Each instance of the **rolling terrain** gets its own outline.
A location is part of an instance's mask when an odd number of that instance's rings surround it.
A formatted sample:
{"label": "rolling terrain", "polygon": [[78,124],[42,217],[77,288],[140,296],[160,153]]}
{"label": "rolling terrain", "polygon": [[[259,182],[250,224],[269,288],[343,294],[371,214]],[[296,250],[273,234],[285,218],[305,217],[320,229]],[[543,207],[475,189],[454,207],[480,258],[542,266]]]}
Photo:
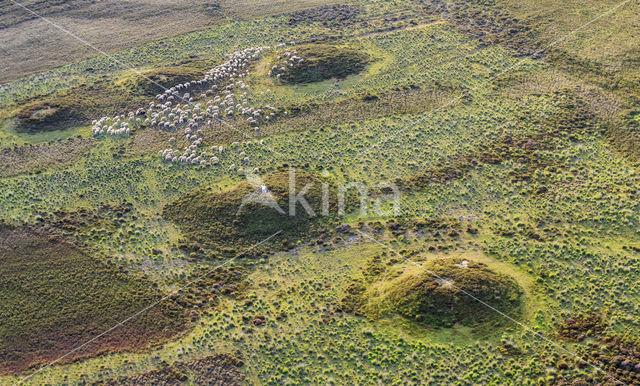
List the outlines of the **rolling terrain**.
{"label": "rolling terrain", "polygon": [[0,32],[4,39],[0,95],[0,383],[217,384],[640,384],[640,241],[639,192],[640,120],[640,4],[636,1],[381,1],[166,1],[106,2],[63,1],[22,4],[109,54],[104,55],[58,29],[8,1],[1,5]]}

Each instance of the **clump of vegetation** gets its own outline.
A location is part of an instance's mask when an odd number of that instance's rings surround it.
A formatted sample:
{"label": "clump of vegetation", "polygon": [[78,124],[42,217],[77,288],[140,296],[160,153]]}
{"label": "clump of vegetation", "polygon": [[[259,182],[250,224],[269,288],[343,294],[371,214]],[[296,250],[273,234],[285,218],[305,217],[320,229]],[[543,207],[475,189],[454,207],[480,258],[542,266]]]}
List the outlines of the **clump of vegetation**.
{"label": "clump of vegetation", "polygon": [[602,316],[598,313],[589,313],[591,314],[580,315],[566,319],[558,329],[558,333],[562,338],[578,341],[583,341],[586,337],[595,336],[601,334],[607,326]]}
{"label": "clump of vegetation", "polygon": [[[11,373],[54,360],[114,325],[157,301],[162,295],[153,284],[143,277],[131,277],[110,266],[97,261],[83,250],[60,238],[45,236],[28,229],[0,223],[0,280],[5,284],[2,289],[3,301],[0,305],[0,373]],[[189,326],[185,309],[170,300],[162,302],[110,333],[66,357],[65,362],[76,359],[114,351],[140,349],[172,338]]]}
{"label": "clump of vegetation", "polygon": [[[216,257],[220,255],[230,256],[280,231],[279,245],[292,246],[292,242],[313,236],[316,232],[324,229],[332,222],[339,210],[338,190],[336,185],[327,179],[306,172],[296,172],[294,183],[290,184],[290,172],[279,172],[264,177],[264,186],[253,186],[247,182],[241,182],[230,190],[216,191],[211,188],[199,189],[165,206],[162,216],[174,222],[182,229],[187,240],[180,246],[184,251],[196,256]],[[305,207],[302,200],[290,202],[290,190],[294,192],[293,197],[307,188],[303,198],[308,205],[309,212]],[[354,202],[352,198],[345,197],[344,208],[349,211]],[[204,249],[213,249],[212,254],[206,254]],[[325,208],[323,199],[324,191],[327,199]],[[324,209],[328,216],[323,216]]]}
{"label": "clump of vegetation", "polygon": [[302,46],[292,50],[285,51],[279,55],[270,72],[271,76],[285,83],[293,84],[310,83],[335,78],[344,78],[349,75],[358,73],[365,68],[370,59],[368,54],[351,48],[320,44]]}
{"label": "clump of vegetation", "polygon": [[370,318],[377,318],[387,315],[399,314],[418,323],[438,327],[450,327],[457,323],[471,325],[488,321],[497,315],[494,308],[504,313],[513,314],[519,309],[523,292],[519,285],[510,277],[492,271],[484,264],[461,259],[438,259],[429,261],[419,266],[408,266],[398,277],[386,278],[371,283],[361,295],[358,310]]}

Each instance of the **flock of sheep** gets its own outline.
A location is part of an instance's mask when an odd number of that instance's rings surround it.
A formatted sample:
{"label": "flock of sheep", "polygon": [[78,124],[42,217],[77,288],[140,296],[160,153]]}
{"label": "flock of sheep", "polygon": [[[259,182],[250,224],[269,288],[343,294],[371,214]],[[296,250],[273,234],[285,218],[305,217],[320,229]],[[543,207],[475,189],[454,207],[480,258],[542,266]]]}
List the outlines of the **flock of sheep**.
{"label": "flock of sheep", "polygon": [[276,74],[276,79],[280,80],[282,73],[287,70],[287,67],[293,67],[297,64],[304,63],[304,59],[300,57],[295,55],[298,52],[295,50],[285,50],[282,55],[278,55],[276,59],[284,61],[279,65],[274,65],[269,72],[269,76]]}
{"label": "flock of sheep", "polygon": [[[213,146],[203,149],[203,130],[210,128],[214,122],[222,122],[223,117],[244,118],[256,134],[260,133],[259,123],[265,120],[271,120],[275,117],[276,109],[268,105],[261,108],[250,107],[247,97],[247,84],[242,80],[249,75],[248,69],[250,64],[258,59],[264,51],[272,47],[257,47],[235,52],[226,56],[227,60],[222,64],[208,71],[202,79],[177,85],[156,96],[157,101],[149,103],[147,108],[140,108],[125,115],[106,117],[93,121],[93,132],[94,136],[130,134],[132,130],[145,126],[173,132],[184,137],[187,144],[181,151],[170,147],[158,152],[164,159],[171,162],[202,165],[217,165],[225,151],[224,146]],[[244,152],[239,154],[242,164],[247,164],[249,161]],[[169,142],[174,147],[177,143],[176,137],[172,137]],[[230,167],[242,173],[242,169],[234,164]],[[239,142],[234,142],[231,147],[239,150]],[[285,47],[286,43],[280,43],[275,49]],[[292,56],[288,50],[285,55]]]}

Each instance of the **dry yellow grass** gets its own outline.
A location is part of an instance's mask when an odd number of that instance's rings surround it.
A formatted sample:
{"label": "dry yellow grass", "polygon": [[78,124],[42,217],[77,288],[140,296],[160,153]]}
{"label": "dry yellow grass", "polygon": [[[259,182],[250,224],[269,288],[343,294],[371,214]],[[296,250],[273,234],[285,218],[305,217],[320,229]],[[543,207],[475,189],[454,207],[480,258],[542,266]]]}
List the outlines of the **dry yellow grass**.
{"label": "dry yellow grass", "polygon": [[[164,37],[171,36],[217,24],[224,20],[221,10],[208,6],[205,0],[157,0],[125,1],[105,0],[94,4],[86,3],[73,4],[74,0],[63,2],[71,8],[60,10],[54,6],[31,2],[24,5],[100,50],[110,53],[117,50]],[[89,57],[99,55],[99,52],[42,19],[35,17],[27,11],[9,2],[4,2],[0,10],[3,14],[0,18],[0,39],[3,43],[3,59],[0,69],[0,82],[5,82],[27,74],[51,68]]]}
{"label": "dry yellow grass", "polygon": [[[151,41],[217,25],[231,19],[260,17],[339,2],[335,0],[267,0],[263,1],[249,0],[230,1],[202,0],[143,0],[133,1],[105,0],[97,2],[78,0],[54,0],[46,2],[31,0],[20,3],[98,49],[107,53]],[[90,57],[101,55],[98,51],[44,20],[6,0],[0,7],[0,39],[3,43],[1,49],[3,59],[0,65],[0,82],[6,82],[28,74],[52,68]]]}

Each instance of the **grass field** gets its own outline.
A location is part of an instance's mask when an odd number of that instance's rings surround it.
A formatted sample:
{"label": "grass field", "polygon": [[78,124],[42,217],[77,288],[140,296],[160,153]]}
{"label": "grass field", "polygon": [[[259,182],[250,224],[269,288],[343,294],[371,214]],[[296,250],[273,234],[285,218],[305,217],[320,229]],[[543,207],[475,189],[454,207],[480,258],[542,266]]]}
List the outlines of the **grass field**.
{"label": "grass field", "polygon": [[[187,8],[199,14],[177,29],[160,21],[185,11],[186,4],[143,3],[29,3],[51,18],[77,18],[93,25],[94,18],[134,17],[135,28],[155,27],[143,36],[134,29],[118,31],[130,40],[103,33],[113,57],[66,54],[63,41],[52,45],[61,57],[36,61],[34,55],[9,53],[8,71],[0,90],[0,234],[0,250],[4,323],[0,325],[3,385],[24,379],[33,384],[171,382],[191,384],[216,379],[235,384],[343,383],[360,384],[637,384],[640,380],[640,291],[635,284],[640,280],[638,133],[637,1],[627,3],[541,52],[537,52],[616,5],[612,2],[412,1],[310,2],[223,2]],[[100,345],[37,372],[36,368],[144,306],[170,293],[166,300]],[[247,192],[269,193],[279,207],[290,209],[291,167],[299,177],[294,192],[310,182],[309,202],[321,216],[307,216],[299,205],[293,218],[257,202],[244,207]],[[0,33],[26,36],[24,26],[43,22],[12,11],[3,13]],[[351,182],[345,214],[338,212],[337,190]],[[367,211],[354,210],[358,186],[365,189]],[[389,196],[392,183],[400,189],[397,205]],[[165,87],[177,93],[159,97]]]}
{"label": "grass field", "polygon": [[248,19],[298,10],[337,2],[333,0],[281,1],[258,1],[251,0],[240,2],[210,1],[206,0],[190,1],[145,0],[141,1],[108,1],[92,2],[80,0],[48,2],[30,0],[17,2],[33,12],[27,10],[12,2],[7,2],[3,5],[0,20],[0,35],[7,45],[2,48],[4,57],[0,82],[7,82],[28,74],[68,64],[72,62],[90,57],[102,56],[101,52],[112,53],[121,49],[224,23],[234,19]]}

